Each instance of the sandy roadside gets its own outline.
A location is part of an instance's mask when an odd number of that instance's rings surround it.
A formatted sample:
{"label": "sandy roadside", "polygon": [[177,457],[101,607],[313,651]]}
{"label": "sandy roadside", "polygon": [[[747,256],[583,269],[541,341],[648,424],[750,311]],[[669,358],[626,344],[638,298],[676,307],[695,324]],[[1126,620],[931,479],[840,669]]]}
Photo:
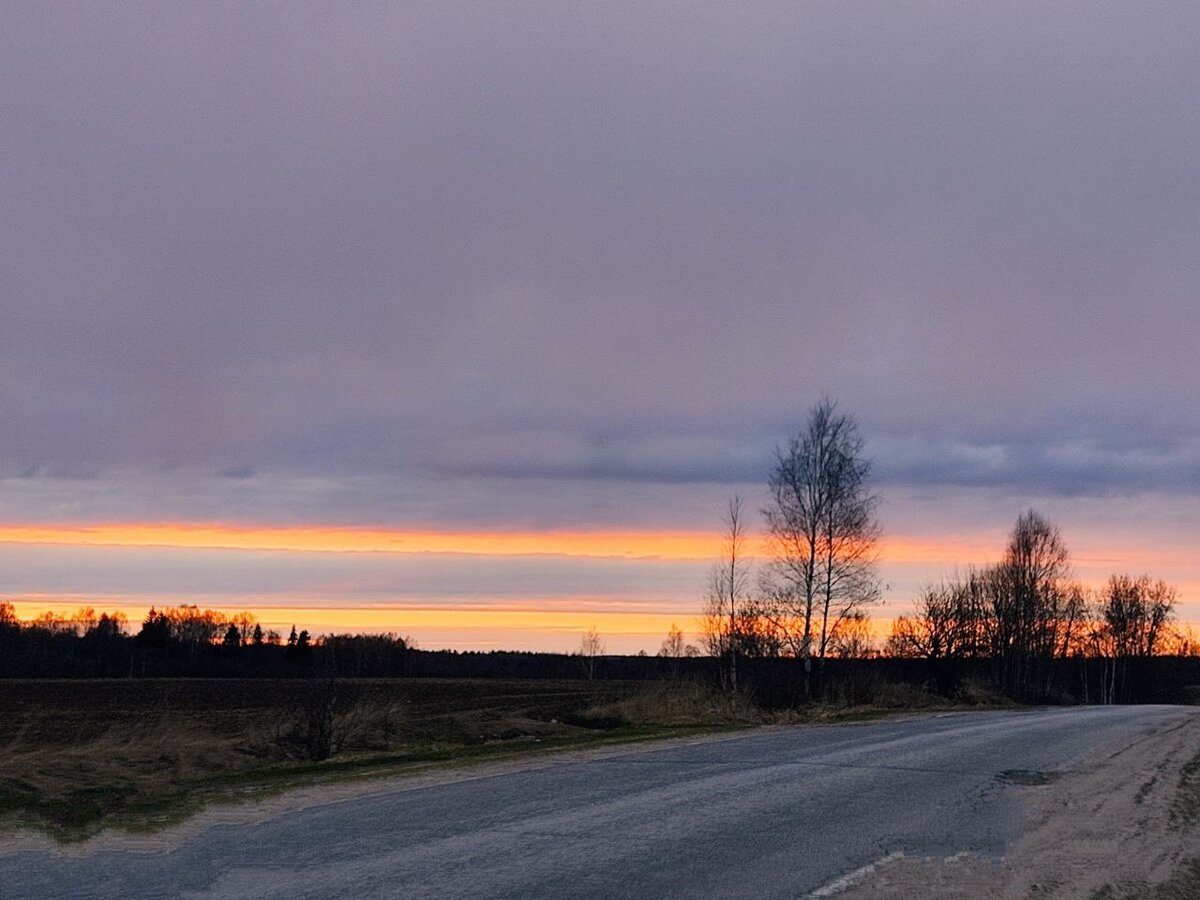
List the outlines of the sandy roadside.
{"label": "sandy roadside", "polygon": [[1185,862],[1200,857],[1200,827],[1171,827],[1170,810],[1185,766],[1200,750],[1200,716],[1190,714],[1155,733],[1098,749],[1056,780],[1019,787],[1026,807],[1024,832],[999,863],[964,854],[942,859],[916,859],[894,854],[812,895],[847,900],[960,900],[966,898],[1009,900],[1032,897],[1065,900],[1126,897],[1169,880]]}

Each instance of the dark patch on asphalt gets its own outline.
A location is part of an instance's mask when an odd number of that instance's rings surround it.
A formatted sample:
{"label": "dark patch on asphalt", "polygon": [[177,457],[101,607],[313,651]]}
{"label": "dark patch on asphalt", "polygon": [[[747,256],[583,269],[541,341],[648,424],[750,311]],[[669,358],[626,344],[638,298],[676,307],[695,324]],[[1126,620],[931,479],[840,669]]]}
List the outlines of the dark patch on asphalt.
{"label": "dark patch on asphalt", "polygon": [[1058,780],[1062,777],[1062,773],[1054,771],[1049,771],[1018,769],[1001,771],[995,778],[1002,783],[1024,786],[1044,786]]}

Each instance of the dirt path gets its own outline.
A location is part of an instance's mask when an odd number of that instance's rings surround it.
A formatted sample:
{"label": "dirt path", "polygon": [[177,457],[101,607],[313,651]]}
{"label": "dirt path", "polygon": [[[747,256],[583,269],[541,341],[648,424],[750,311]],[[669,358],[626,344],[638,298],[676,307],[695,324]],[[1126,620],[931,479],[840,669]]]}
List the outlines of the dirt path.
{"label": "dirt path", "polygon": [[1200,718],[1190,717],[1175,726],[1095,751],[1055,781],[1021,786],[1026,808],[1023,836],[1011,846],[1000,863],[965,854],[937,859],[913,859],[894,854],[815,893],[814,897],[836,897],[840,900],[931,900],[1047,898],[1058,900],[1105,900],[1130,897],[1200,897],[1197,869],[1188,865],[1200,856],[1200,828],[1196,824],[1195,800],[1180,790],[1184,767],[1200,755]]}

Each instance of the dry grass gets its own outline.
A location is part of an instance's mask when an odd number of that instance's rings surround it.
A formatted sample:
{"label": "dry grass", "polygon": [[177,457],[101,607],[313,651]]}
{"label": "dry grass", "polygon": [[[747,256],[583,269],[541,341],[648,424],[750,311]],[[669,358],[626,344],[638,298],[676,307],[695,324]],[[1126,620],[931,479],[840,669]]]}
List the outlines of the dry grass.
{"label": "dry grass", "polygon": [[[690,687],[680,687],[685,699],[670,700],[674,688],[655,689],[654,701],[638,700],[642,685],[609,682],[419,681],[338,682],[332,701],[311,681],[85,682],[0,682],[0,821],[43,829],[62,839],[81,839],[108,825],[139,831],[180,820],[208,801],[247,798],[319,780],[394,773],[415,767],[673,733],[702,725],[749,721],[703,716],[704,704]],[[313,753],[314,702],[328,700],[329,760]],[[628,703],[631,715],[592,712],[607,705]],[[670,715],[654,716],[652,708],[673,709]]]}
{"label": "dry grass", "polygon": [[908,686],[871,682],[828,704],[767,713],[742,696],[731,696],[690,681],[652,682],[380,679],[323,683],[318,680],[176,680],[132,681],[0,681],[0,824],[36,827],[65,840],[84,838],[107,826],[146,831],[185,818],[208,802],[250,799],[323,780],[394,774],[415,768],[620,741],[767,724],[840,721],[876,717],[904,710],[956,708],[954,704]]}
{"label": "dry grass", "polygon": [[688,726],[748,726],[777,721],[779,717],[763,712],[742,695],[730,695],[690,681],[669,681],[654,683],[624,698],[595,706],[587,711],[587,715],[598,721],[619,721],[636,725]]}

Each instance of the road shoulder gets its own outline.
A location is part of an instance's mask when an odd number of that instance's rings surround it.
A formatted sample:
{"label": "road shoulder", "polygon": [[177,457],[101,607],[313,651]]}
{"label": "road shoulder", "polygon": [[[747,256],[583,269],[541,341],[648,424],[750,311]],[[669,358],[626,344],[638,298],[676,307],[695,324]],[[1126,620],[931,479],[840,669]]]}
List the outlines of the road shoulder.
{"label": "road shoulder", "polygon": [[1072,900],[1123,900],[1127,898],[1200,896],[1195,861],[1200,855],[1196,781],[1200,781],[1200,713],[1182,708],[1178,717],[1154,731],[1096,749],[1064,773],[1008,773],[1026,805],[1023,832],[998,863],[965,853],[938,859],[918,859],[894,854],[819,895],[848,900],[900,900],[916,896],[936,900],[965,897],[1010,900],[1034,896]]}

